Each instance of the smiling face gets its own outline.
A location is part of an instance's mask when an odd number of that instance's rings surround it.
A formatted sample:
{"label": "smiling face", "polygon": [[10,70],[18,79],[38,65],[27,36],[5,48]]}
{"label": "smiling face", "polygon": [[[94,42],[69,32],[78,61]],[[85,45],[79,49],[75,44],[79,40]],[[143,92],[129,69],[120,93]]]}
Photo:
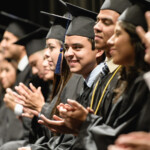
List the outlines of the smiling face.
{"label": "smiling face", "polygon": [[131,39],[129,35],[119,24],[118,22],[115,28],[114,35],[108,40],[108,44],[110,47],[110,54],[112,55],[113,61],[116,65],[117,64],[125,66],[133,66],[135,62],[135,52],[133,44],[131,43]]}
{"label": "smiling face", "polygon": [[44,52],[43,64],[42,64],[44,68],[44,79],[45,81],[52,80],[53,80],[54,76],[54,71],[51,71],[49,63],[48,59],[49,61],[50,54],[49,49],[46,49],[45,54]]}
{"label": "smiling face", "polygon": [[97,17],[97,21],[94,27],[95,39],[95,47],[98,49],[104,49],[106,53],[106,54],[109,58],[110,56],[108,49],[107,42],[109,38],[113,35],[114,31],[115,25],[119,16],[120,15],[116,12],[112,10],[100,10],[100,12]]}
{"label": "smiling face", "polygon": [[37,52],[32,54],[32,55],[29,56],[29,62],[32,68],[32,72],[34,75],[38,75],[40,79],[41,77],[43,80],[44,76],[44,69],[42,64],[43,62],[43,54],[44,50]]}
{"label": "smiling face", "polygon": [[55,71],[56,66],[58,58],[60,51],[61,45],[59,41],[55,39],[47,39],[46,42],[47,46],[49,50],[50,56],[48,60],[49,60],[50,69],[53,71]]}
{"label": "smiling face", "polygon": [[69,66],[71,72],[76,73],[83,75],[83,76],[85,79],[88,75],[94,68],[97,65],[96,56],[98,52],[97,50],[92,50],[92,46],[90,40],[89,42],[88,38],[80,36],[66,36],[65,41],[65,47],[66,49],[65,53],[65,57]]}
{"label": "smiling face", "polygon": [[5,89],[9,87],[12,87],[14,84],[16,80],[16,68],[14,68],[14,66],[9,62],[5,60],[1,62],[0,71],[0,79],[2,87]]}
{"label": "smiling face", "polygon": [[18,45],[14,44],[12,44],[18,40],[18,38],[16,36],[11,33],[12,32],[5,31],[3,37],[2,41],[1,42],[1,47],[4,52],[4,57],[7,58],[14,59],[18,61],[20,59],[22,52],[22,48],[23,46]]}

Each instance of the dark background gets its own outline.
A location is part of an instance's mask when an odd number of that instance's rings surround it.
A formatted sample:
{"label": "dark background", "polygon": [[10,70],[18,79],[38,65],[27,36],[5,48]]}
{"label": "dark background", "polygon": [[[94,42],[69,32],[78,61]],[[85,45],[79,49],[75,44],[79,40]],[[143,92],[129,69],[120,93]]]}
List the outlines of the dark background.
{"label": "dark background", "polygon": [[[0,6],[0,10],[5,11],[9,13],[11,13],[17,16],[25,18],[33,21],[40,24],[48,27],[48,23],[46,18],[42,17],[44,16],[40,14],[40,11],[44,11],[52,13],[55,13],[59,15],[62,15],[62,12],[60,4],[59,5],[58,0],[2,0]],[[84,8],[88,9],[92,11],[99,12],[100,7],[102,4],[104,0],[65,0],[63,1],[68,2]]]}

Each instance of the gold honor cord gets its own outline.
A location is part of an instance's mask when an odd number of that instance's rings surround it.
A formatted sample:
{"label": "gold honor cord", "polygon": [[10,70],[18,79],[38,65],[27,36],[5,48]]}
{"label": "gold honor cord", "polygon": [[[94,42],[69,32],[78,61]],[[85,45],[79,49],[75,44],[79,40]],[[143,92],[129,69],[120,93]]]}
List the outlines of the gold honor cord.
{"label": "gold honor cord", "polygon": [[[121,67],[120,65],[113,74],[112,76],[107,83],[103,91],[98,104],[96,109],[94,113],[95,114],[97,114],[99,108],[102,100],[106,91],[107,88],[110,83],[118,71]],[[99,80],[98,80],[93,91],[92,98],[90,106],[91,110],[92,109],[95,95],[95,92],[97,88]]]}

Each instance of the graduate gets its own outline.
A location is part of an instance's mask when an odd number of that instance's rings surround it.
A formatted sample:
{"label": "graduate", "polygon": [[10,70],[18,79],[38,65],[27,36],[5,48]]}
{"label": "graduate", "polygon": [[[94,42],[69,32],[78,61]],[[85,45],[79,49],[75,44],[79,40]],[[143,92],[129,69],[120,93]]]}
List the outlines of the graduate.
{"label": "graduate", "polygon": [[[42,12],[46,15],[48,15],[48,20],[50,17],[50,20],[54,22],[53,23],[46,37],[46,43],[49,50],[50,55],[49,60],[50,69],[55,72],[54,83],[53,89],[52,92],[50,99],[50,103],[45,103],[42,108],[41,112],[37,112],[37,116],[41,113],[43,114],[49,118],[51,118],[56,111],[57,114],[56,109],[57,103],[63,102],[67,102],[66,101],[68,97],[77,99],[76,98],[80,95],[82,89],[83,81],[82,77],[80,75],[72,74],[70,72],[69,68],[67,64],[63,58],[63,54],[62,52],[63,48],[63,44],[66,31],[67,28],[70,22],[71,18],[68,18],[60,16],[54,14],[50,14],[45,12]],[[37,137],[37,140],[35,144],[30,143],[30,149],[39,149],[46,148],[49,146],[47,142],[52,136],[55,136],[50,132],[49,132],[48,128],[43,129],[43,130],[45,134],[43,134],[43,138],[39,139]],[[71,136],[70,140],[71,138],[72,140],[72,134]],[[59,56],[61,56],[61,60],[60,58]],[[76,89],[76,91],[73,90]]]}
{"label": "graduate", "polygon": [[[80,97],[76,100],[85,107],[89,106],[90,99],[91,99],[94,87],[99,77],[100,72],[101,76],[105,76],[107,73],[108,69],[106,65],[107,64],[101,63],[105,60],[104,52],[103,50],[99,50],[95,49],[94,42],[94,33],[92,24],[92,20],[90,22],[90,19],[96,20],[95,19],[97,14],[68,3],[66,3],[71,13],[74,17],[74,18],[67,32],[65,40],[65,45],[66,49],[65,53],[65,57],[71,71],[72,72],[80,74],[84,77],[85,80],[84,85],[84,91]],[[88,52],[87,48],[84,46],[87,49],[84,51],[88,53],[86,54],[82,54],[83,56],[80,56],[77,51],[79,49],[83,50],[79,47],[80,43],[78,45],[78,38],[83,38],[81,37],[85,37],[87,38],[91,41],[92,47],[92,51],[96,52],[98,53],[90,56],[90,52]],[[88,55],[88,57],[84,58],[84,56],[84,55]],[[75,45],[76,43],[76,47],[75,48],[71,45]],[[84,30],[86,27],[87,31],[83,30],[84,27]],[[77,42],[75,42],[75,39],[76,38],[77,38]],[[82,26],[78,26],[80,25],[82,21]],[[83,44],[81,42],[81,46],[85,44]],[[83,53],[82,51],[78,51],[81,53]],[[73,49],[77,49],[77,50],[75,50]],[[76,37],[74,38],[71,37]]]}
{"label": "graduate", "polygon": [[[102,121],[104,121],[107,117],[109,110],[110,112],[112,101],[113,91],[117,83],[118,79],[118,72],[120,68],[112,62],[112,60],[108,45],[106,43],[109,37],[112,35],[114,27],[115,27],[116,21],[120,13],[126,8],[132,4],[128,1],[126,1],[122,7],[118,9],[117,4],[122,4],[123,1],[115,1],[116,6],[108,0],[103,4],[99,14],[98,15],[97,19],[97,23],[94,27],[95,37],[95,41],[96,41],[95,45],[97,49],[103,49],[105,50],[106,58],[105,63],[106,63],[108,67],[110,72],[109,74],[105,76],[101,76],[101,73],[99,79],[94,86],[94,89],[92,93],[92,98],[89,99],[88,103],[90,107],[91,108],[87,108],[87,110],[82,106],[75,102],[78,105],[76,105],[78,113],[78,115],[73,117],[75,117],[76,123],[72,122],[72,129],[77,129],[77,130],[81,127],[81,123],[85,121],[85,127],[82,128],[87,128],[87,126],[92,124],[92,122],[94,123],[99,116],[91,115],[88,111],[92,109],[94,105],[94,113],[101,116]],[[63,105],[59,106],[58,107],[61,113],[61,109]],[[108,24],[110,25],[106,25],[105,21],[111,22]],[[56,129],[58,128],[57,126],[57,122],[53,122],[54,124],[56,123]],[[63,127],[62,129],[61,133],[62,131],[63,133]],[[63,114],[61,114],[64,118]],[[86,98],[85,101],[86,103]]]}
{"label": "graduate", "polygon": [[[150,140],[149,127],[149,123],[150,119],[146,117],[145,117],[149,111],[149,101],[144,108],[143,111],[143,116],[142,114],[139,120],[140,120],[138,124],[138,128],[142,126],[141,125],[146,127],[145,129],[149,132],[133,132],[128,134],[120,135],[116,141],[115,140],[115,145],[113,145],[109,146],[109,150],[122,150],[129,149],[133,150],[137,149],[141,150],[143,149],[147,150],[150,149],[149,140]],[[146,52],[144,57],[145,61],[149,63],[150,61],[150,55],[149,51],[150,49],[149,32],[150,22],[149,24],[150,18],[150,12],[146,12],[145,15],[147,22],[148,27],[148,31],[146,33],[141,25],[136,28],[139,36],[144,43],[146,48]],[[144,74],[144,78],[149,88],[149,72],[148,72]],[[145,125],[142,125],[143,124]]]}
{"label": "graduate", "polygon": [[93,99],[91,99],[90,108],[94,110],[94,114],[98,115],[103,117],[103,121],[105,121],[109,113],[112,106],[112,98],[114,94],[114,90],[116,87],[118,83],[118,73],[120,69],[121,66],[118,65],[113,62],[111,53],[110,52],[110,48],[108,44],[107,43],[108,39],[112,36],[114,32],[114,28],[116,24],[116,22],[121,13],[128,7],[131,6],[131,2],[128,0],[125,1],[121,0],[105,0],[100,9],[100,11],[97,17],[97,21],[94,27],[95,39],[95,47],[100,48],[98,49],[103,49],[105,50],[105,54],[106,56],[105,61],[109,69],[109,74],[105,76],[101,81],[101,78],[97,84],[97,87],[95,87],[95,94],[93,94]]}
{"label": "graduate", "polygon": [[[33,31],[40,27],[39,25],[32,22],[26,19],[1,11],[0,13],[0,17],[2,24],[6,26],[1,43],[1,48],[2,48],[4,53],[4,57],[7,58],[12,59],[16,61],[18,65],[17,70],[17,76],[15,85],[18,85],[20,81],[21,82],[22,82],[28,86],[29,83],[32,79],[32,75],[31,68],[28,62],[28,59],[26,53],[25,47],[20,45],[12,44],[28,33]],[[16,105],[15,109],[13,110],[17,110],[18,108]]]}
{"label": "graduate", "polygon": [[[119,16],[125,9],[126,8],[132,4],[128,1],[114,1],[106,0],[103,4],[97,17],[97,21],[95,27],[94,25],[95,39],[95,47],[99,49],[104,49],[106,57],[104,62],[105,62],[108,67],[109,71],[108,75],[102,76],[100,75],[99,79],[96,83],[94,88],[94,92],[92,94],[92,98],[89,99],[89,103],[88,107],[89,107],[94,110],[94,114],[98,115],[97,117],[89,114],[88,116],[88,111],[84,109],[84,108],[80,110],[82,116],[79,117],[86,119],[87,117],[87,122],[86,127],[93,122],[93,124],[96,120],[96,118],[100,116],[102,117],[102,121],[105,121],[109,113],[112,106],[112,99],[114,94],[114,90],[118,82],[118,74],[120,67],[119,65],[113,63],[111,54],[110,53],[110,49],[107,43],[107,41],[111,36],[113,34],[113,30],[115,26],[117,19]],[[118,5],[122,6],[118,8]],[[82,121],[86,121],[84,120],[79,120]],[[76,124],[77,126],[77,121]]]}
{"label": "graduate", "polygon": [[[18,66],[18,71],[17,76],[16,85],[20,82],[24,82],[27,86],[29,82],[28,78],[31,76],[31,70],[29,65],[28,64],[28,60],[25,49],[23,46],[12,44],[22,37],[31,32],[35,30],[40,27],[39,25],[32,22],[26,19],[18,17],[14,15],[1,11],[0,13],[0,17],[2,25],[5,24],[3,25],[7,26],[4,32],[3,37],[1,42],[1,46],[4,52],[4,57],[6,58],[13,59],[17,62]],[[28,72],[26,73],[21,73],[23,72]],[[19,77],[20,75],[21,77],[21,78]]]}
{"label": "graduate", "polygon": [[[28,95],[34,97],[35,104],[33,105],[32,103],[32,107],[35,107],[39,109],[42,107],[41,104],[45,103],[44,100],[44,96],[46,100],[49,90],[49,83],[44,81],[43,80],[43,79],[38,78],[40,77],[42,78],[44,77],[44,73],[42,64],[43,60],[43,56],[45,47],[45,37],[49,29],[41,28],[33,32],[20,39],[20,40],[15,43],[17,44],[24,45],[26,48],[27,54],[29,58],[29,62],[31,65],[33,70],[33,74],[38,74],[38,76],[40,76],[35,78],[34,80],[30,81],[32,84],[30,84],[31,91],[29,90],[32,94]],[[20,100],[21,100],[22,97],[21,97],[25,92],[25,91],[22,87],[21,92],[15,87],[21,96],[19,97],[17,93],[16,93],[10,89],[5,96],[4,99],[6,103],[14,102],[16,105],[18,109],[14,108],[14,105],[10,105],[9,107],[13,110],[14,109],[17,115],[22,117],[22,123],[24,124],[24,128],[28,128],[27,129],[24,133],[25,136],[26,134],[26,138],[19,139],[21,140],[17,142],[15,142],[13,141],[5,144],[5,145],[2,146],[2,150],[3,148],[10,149],[8,148],[14,149],[18,148],[18,145],[20,148],[20,145],[27,144],[30,140],[33,141],[38,134],[38,133],[34,132],[35,129],[35,131],[39,130],[34,127],[32,127],[34,120],[32,122],[30,126],[31,119],[24,117],[21,116],[24,111],[23,108],[23,106]],[[28,121],[29,121],[28,125],[27,127],[25,123]],[[23,83],[22,84],[26,89],[28,89]],[[35,86],[40,86],[36,90]],[[40,94],[36,97],[34,96],[38,94]],[[39,98],[41,100],[42,98],[42,103],[40,100],[39,102]],[[42,90],[44,91],[42,95]],[[32,114],[31,118],[34,116]],[[30,98],[29,96],[28,99]]]}
{"label": "graduate", "polygon": [[[85,93],[87,97],[88,96],[89,96],[92,85],[94,82],[100,71],[101,72],[102,72],[102,68],[104,65],[102,64],[98,65],[102,60],[103,51],[94,50],[93,44],[94,33],[93,28],[96,17],[96,14],[87,10],[85,10],[81,8],[68,3],[67,4],[71,11],[72,9],[71,14],[76,17],[74,17],[73,20],[69,26],[69,27],[66,34],[68,38],[69,39],[73,38],[72,39],[70,44],[68,43],[65,44],[66,47],[65,56],[70,68],[71,72],[80,74],[86,79],[85,82],[87,84],[87,88],[90,89],[89,93]],[[66,135],[62,135],[61,137],[56,140],[56,138],[55,137],[50,139],[49,144],[50,149],[52,147],[57,149],[58,148],[64,148],[65,150],[65,144],[67,144],[67,139]],[[70,62],[70,59],[74,59],[74,61],[79,61],[79,63],[75,63],[74,67]],[[82,20],[82,28],[77,25],[81,23]],[[86,59],[86,58],[86,54],[88,54],[90,58]],[[87,101],[84,102],[84,99],[81,99],[83,103],[88,103],[88,101],[86,102]],[[71,141],[70,145],[74,142],[72,141]],[[84,30],[86,26],[87,30]],[[71,89],[74,90],[78,90],[76,89]],[[84,97],[81,94],[82,98]],[[68,146],[69,148],[69,144],[68,142]],[[73,49],[73,51],[70,50]]]}
{"label": "graduate", "polygon": [[[9,60],[5,59],[1,62],[0,67],[0,83],[2,87],[1,95],[0,100],[1,101],[0,110],[0,146],[9,141],[14,140],[18,140],[24,138],[24,135],[22,131],[24,130],[23,127],[21,120],[19,120],[13,112],[9,108],[10,103],[4,103],[3,98],[3,97],[6,92],[7,88],[13,88],[14,85],[16,80],[17,72],[17,63],[13,60]],[[15,134],[16,130],[17,127],[18,134]]]}
{"label": "graduate", "polygon": [[[36,83],[34,81],[30,81],[34,84],[32,85],[38,86],[36,85],[41,84],[41,90],[43,90],[45,98],[48,97],[45,94],[47,94],[48,87],[48,83],[40,79],[44,78],[44,70],[42,65],[44,52],[45,48],[45,40],[44,38],[48,31],[48,29],[43,28],[39,28],[41,29],[38,29],[32,33],[29,34],[22,38],[14,44],[19,44],[24,46],[26,47],[27,55],[29,59],[29,62],[32,68],[32,71],[33,75],[38,75],[38,78],[32,79],[35,80],[35,79],[37,80]],[[31,89],[31,86],[30,87]],[[17,91],[17,88],[16,89]],[[17,98],[16,99],[17,101]],[[18,112],[19,114],[19,111]],[[21,113],[20,114],[21,116]]]}
{"label": "graduate", "polygon": [[[1,24],[6,26],[5,31],[4,31],[1,43],[1,48],[3,51],[4,57],[7,58],[11,59],[17,62],[17,76],[15,86],[19,80],[26,84],[28,84],[29,83],[31,75],[32,75],[30,65],[29,67],[28,60],[26,54],[25,48],[22,46],[18,46],[14,44],[13,43],[26,34],[38,28],[40,26],[28,20],[24,19],[8,13],[1,11],[0,14]],[[30,128],[27,128],[29,121],[26,125],[25,130],[27,130]],[[17,109],[16,105],[15,105],[12,107]],[[23,131],[22,129],[22,134],[24,134]],[[15,114],[15,109],[13,110]],[[23,136],[27,136],[29,135],[25,135]],[[7,138],[9,139],[9,135]],[[23,138],[25,137],[21,137],[21,139]],[[20,74],[21,78],[19,76]],[[11,130],[14,131],[16,130]],[[20,133],[21,135],[21,130]],[[22,72],[22,76],[21,74]],[[19,141],[19,138],[18,139]],[[7,139],[6,140],[7,142]]]}

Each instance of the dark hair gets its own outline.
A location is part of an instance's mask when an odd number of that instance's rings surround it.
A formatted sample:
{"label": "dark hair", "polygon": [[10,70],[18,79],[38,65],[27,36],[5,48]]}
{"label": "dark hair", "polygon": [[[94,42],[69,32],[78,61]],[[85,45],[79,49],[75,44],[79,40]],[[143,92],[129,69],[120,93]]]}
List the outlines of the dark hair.
{"label": "dark hair", "polygon": [[114,102],[116,101],[125,90],[128,86],[129,87],[138,76],[147,71],[150,69],[150,67],[148,63],[144,61],[145,50],[145,46],[144,45],[139,37],[136,32],[136,27],[133,25],[129,23],[122,21],[118,21],[119,25],[128,33],[130,37],[130,41],[133,46],[134,46],[135,58],[135,62],[134,66],[130,67],[128,71],[127,71],[125,67],[122,67],[121,71],[120,69],[120,80],[118,86],[119,87],[115,89],[116,96],[114,100]]}
{"label": "dark hair", "polygon": [[17,73],[17,62],[14,60],[7,58],[3,59],[8,62],[13,66]]}
{"label": "dark hair", "polygon": [[10,63],[17,73],[17,62],[15,60],[7,58],[4,58],[4,61],[3,59],[1,63],[6,62]]}
{"label": "dark hair", "polygon": [[[50,101],[52,101],[55,96],[58,95],[57,101],[53,109],[50,117],[51,117],[55,114],[58,114],[57,107],[56,109],[57,106],[60,102],[60,96],[64,87],[69,79],[70,79],[71,75],[71,73],[68,65],[64,57],[64,51],[62,53],[63,56],[61,70],[61,75],[57,75],[57,74],[54,75],[53,88],[50,98]],[[64,49],[64,46],[62,42],[60,40],[59,42],[61,46]]]}
{"label": "dark hair", "polygon": [[91,44],[92,46],[92,50],[95,50],[95,43],[94,39],[88,38],[88,40]]}
{"label": "dark hair", "polygon": [[130,68],[131,74],[133,73],[134,74],[136,73],[132,71],[140,72],[141,72],[141,73],[149,70],[149,65],[148,63],[144,61],[145,50],[145,46],[144,45],[139,37],[136,32],[136,27],[133,25],[129,23],[123,21],[119,21],[119,25],[128,33],[130,37],[130,41],[133,46],[134,46],[135,56],[135,62],[134,66]]}

